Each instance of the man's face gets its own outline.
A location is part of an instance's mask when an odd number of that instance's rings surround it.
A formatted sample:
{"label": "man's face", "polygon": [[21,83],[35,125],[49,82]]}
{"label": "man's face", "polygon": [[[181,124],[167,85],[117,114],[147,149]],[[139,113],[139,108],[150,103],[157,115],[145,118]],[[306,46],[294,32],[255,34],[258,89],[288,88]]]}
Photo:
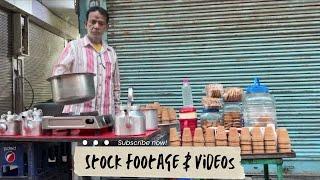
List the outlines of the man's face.
{"label": "man's face", "polygon": [[103,34],[107,29],[107,25],[106,18],[97,11],[95,11],[89,13],[88,19],[85,25],[89,37],[92,42],[93,40],[93,43],[97,43],[101,42]]}

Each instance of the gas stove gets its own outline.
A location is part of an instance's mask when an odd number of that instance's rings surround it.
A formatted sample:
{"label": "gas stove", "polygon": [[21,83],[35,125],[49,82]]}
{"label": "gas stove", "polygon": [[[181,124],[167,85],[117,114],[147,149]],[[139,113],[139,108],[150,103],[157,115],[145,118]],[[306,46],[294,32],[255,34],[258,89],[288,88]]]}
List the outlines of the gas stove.
{"label": "gas stove", "polygon": [[80,116],[61,116],[57,117],[53,116],[44,116],[43,118],[42,125],[42,129],[50,130],[51,129],[59,130],[72,129],[101,129],[105,128],[110,127],[113,125],[113,119],[111,115],[103,116],[78,115]]}

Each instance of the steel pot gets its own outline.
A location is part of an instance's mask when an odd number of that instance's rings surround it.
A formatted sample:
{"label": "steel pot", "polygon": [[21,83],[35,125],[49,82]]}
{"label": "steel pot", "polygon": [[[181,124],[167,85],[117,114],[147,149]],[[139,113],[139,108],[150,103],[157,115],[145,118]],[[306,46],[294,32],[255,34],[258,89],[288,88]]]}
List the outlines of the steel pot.
{"label": "steel pot", "polygon": [[84,102],[92,99],[95,97],[95,93],[94,78],[95,74],[91,73],[69,73],[71,74],[66,74],[54,76],[47,79],[51,84],[53,98],[54,102],[61,104],[67,105],[68,104],[75,104]]}
{"label": "steel pot", "polygon": [[151,108],[143,108],[142,111],[144,113],[146,120],[146,130],[153,130],[158,128],[158,116],[157,109]]}

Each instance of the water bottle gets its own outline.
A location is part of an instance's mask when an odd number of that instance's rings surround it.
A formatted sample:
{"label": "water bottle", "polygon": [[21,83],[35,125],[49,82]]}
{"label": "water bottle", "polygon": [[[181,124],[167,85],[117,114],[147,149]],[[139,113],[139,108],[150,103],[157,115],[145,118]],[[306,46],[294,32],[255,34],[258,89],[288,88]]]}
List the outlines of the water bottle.
{"label": "water bottle", "polygon": [[184,80],[183,78],[182,92],[183,106],[186,107],[191,107],[193,106],[193,102],[192,91],[191,86],[188,79],[186,77]]}
{"label": "water bottle", "polygon": [[276,112],[275,101],[273,97],[269,92],[269,91],[268,87],[260,84],[259,79],[260,78],[255,78],[254,80],[254,84],[250,86],[247,87],[245,96],[243,104],[243,114],[245,125],[246,126],[253,127],[257,127],[276,126]]}

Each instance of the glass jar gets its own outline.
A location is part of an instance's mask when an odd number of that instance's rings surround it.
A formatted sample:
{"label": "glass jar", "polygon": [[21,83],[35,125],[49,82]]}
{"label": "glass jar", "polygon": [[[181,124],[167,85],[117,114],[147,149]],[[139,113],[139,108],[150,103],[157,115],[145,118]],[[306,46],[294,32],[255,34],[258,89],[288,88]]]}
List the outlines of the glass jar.
{"label": "glass jar", "polygon": [[204,132],[205,132],[206,128],[211,127],[216,127],[220,125],[221,123],[222,117],[221,119],[221,114],[220,114],[218,109],[210,109],[204,108],[201,115],[200,116],[201,126]]}
{"label": "glass jar", "polygon": [[224,105],[223,122],[223,126],[224,124],[225,129],[229,129],[231,127],[235,127],[239,128],[243,126],[242,119],[242,113],[241,102],[225,102]]}
{"label": "glass jar", "polygon": [[221,98],[214,98],[206,96],[205,96],[203,97],[202,98],[202,105],[204,108],[205,109],[219,109],[223,108],[223,99]]}
{"label": "glass jar", "polygon": [[247,87],[245,96],[244,101],[244,110],[243,112],[245,125],[251,127],[265,127],[269,125],[270,124],[276,126],[276,112],[275,101],[273,97],[269,92],[268,86],[260,85],[259,78],[255,78],[254,83],[253,85]]}

